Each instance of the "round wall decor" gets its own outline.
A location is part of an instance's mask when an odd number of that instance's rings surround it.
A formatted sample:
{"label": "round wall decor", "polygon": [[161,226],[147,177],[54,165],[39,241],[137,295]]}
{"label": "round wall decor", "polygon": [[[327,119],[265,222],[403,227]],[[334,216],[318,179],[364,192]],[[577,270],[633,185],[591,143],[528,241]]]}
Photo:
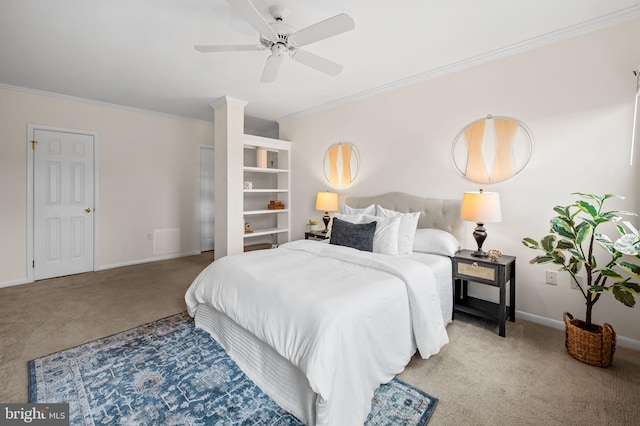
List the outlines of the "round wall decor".
{"label": "round wall decor", "polygon": [[533,151],[533,139],[530,131],[521,121],[508,117],[494,117],[490,115],[485,118],[477,120],[464,127],[458,134],[454,140],[452,148],[452,159],[457,170],[468,180],[478,183],[497,183],[510,178],[522,171],[529,161]]}
{"label": "round wall decor", "polygon": [[359,167],[359,155],[355,146],[348,142],[340,142],[330,146],[325,154],[323,167],[325,177],[328,183],[334,187],[339,188],[348,186],[354,181],[358,173]]}

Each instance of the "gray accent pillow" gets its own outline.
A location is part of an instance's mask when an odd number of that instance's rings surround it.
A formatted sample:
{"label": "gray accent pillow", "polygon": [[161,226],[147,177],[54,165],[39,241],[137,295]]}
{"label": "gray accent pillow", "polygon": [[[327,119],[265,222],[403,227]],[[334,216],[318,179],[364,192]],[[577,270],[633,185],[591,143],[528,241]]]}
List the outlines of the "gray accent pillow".
{"label": "gray accent pillow", "polygon": [[333,217],[330,241],[330,244],[339,245],[354,248],[359,250],[373,252],[373,241],[377,223],[376,221],[364,224],[355,224]]}

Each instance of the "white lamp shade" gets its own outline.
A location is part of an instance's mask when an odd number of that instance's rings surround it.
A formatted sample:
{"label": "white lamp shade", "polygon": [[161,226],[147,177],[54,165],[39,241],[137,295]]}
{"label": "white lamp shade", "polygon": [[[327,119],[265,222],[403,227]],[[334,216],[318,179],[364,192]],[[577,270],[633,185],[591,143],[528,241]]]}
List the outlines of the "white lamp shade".
{"label": "white lamp shade", "polygon": [[338,211],[339,209],[338,194],[330,192],[318,192],[316,200],[316,210],[327,211],[327,212],[332,211]]}
{"label": "white lamp shade", "polygon": [[463,196],[461,212],[461,218],[464,220],[479,223],[501,222],[501,213],[499,193],[493,192],[486,192],[481,190],[478,192],[465,192]]}

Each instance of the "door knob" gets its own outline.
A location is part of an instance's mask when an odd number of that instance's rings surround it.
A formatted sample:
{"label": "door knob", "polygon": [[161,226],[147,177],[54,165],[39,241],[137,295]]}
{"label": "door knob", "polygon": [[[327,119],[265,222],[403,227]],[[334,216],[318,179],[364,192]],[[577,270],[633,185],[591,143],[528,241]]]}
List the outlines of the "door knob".
{"label": "door knob", "polygon": [[85,212],[90,213],[91,212],[91,208],[87,207],[86,209],[85,207]]}

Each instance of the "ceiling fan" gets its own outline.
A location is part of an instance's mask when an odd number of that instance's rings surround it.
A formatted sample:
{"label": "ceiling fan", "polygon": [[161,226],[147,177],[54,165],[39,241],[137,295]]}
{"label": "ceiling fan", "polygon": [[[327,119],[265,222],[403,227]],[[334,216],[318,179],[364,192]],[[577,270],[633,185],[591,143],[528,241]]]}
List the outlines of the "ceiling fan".
{"label": "ceiling fan", "polygon": [[349,15],[342,13],[297,31],[283,22],[289,12],[286,8],[279,6],[271,6],[269,11],[276,22],[270,24],[256,8],[250,0],[227,0],[234,11],[242,16],[259,32],[259,45],[195,45],[195,50],[202,53],[217,52],[249,51],[270,50],[271,54],[267,59],[261,78],[261,82],[273,82],[276,78],[283,58],[287,53],[291,59],[331,76],[336,76],[342,71],[343,66],[300,48],[310,44],[351,30],[355,28],[355,23]]}

